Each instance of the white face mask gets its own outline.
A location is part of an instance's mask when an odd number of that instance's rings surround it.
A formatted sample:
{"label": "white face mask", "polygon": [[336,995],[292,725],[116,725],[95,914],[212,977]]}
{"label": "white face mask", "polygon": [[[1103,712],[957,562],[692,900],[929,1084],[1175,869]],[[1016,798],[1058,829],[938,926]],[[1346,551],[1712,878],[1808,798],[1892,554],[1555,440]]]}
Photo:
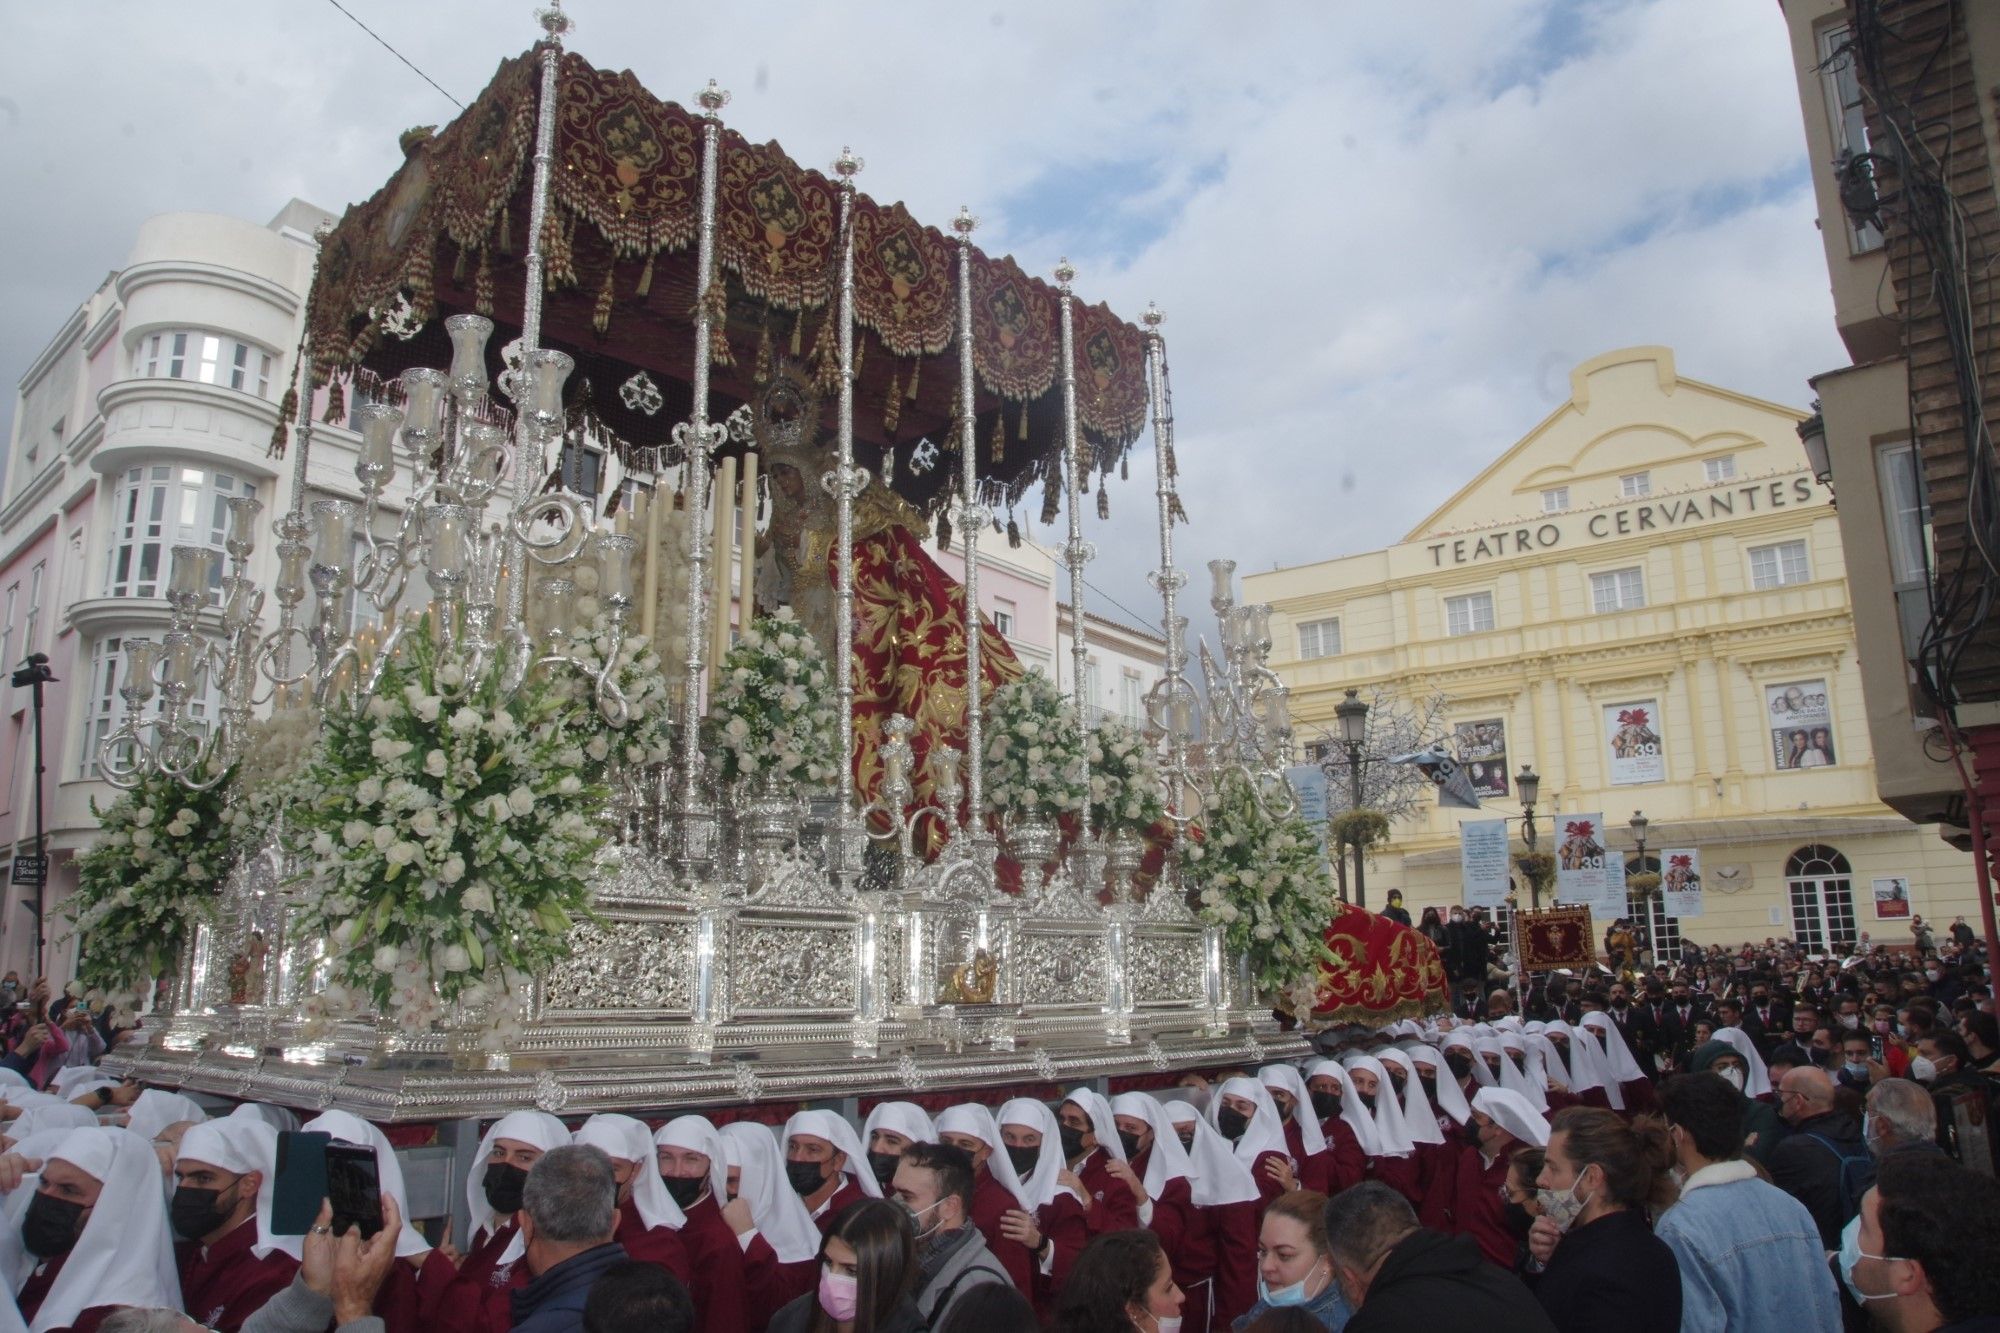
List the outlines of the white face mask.
{"label": "white face mask", "polygon": [[1568,1190],[1537,1189],[1537,1199],[1542,1215],[1552,1221],[1560,1231],[1567,1232],[1580,1214],[1588,1205],[1595,1191],[1578,1198],[1575,1191],[1581,1183],[1581,1171]]}
{"label": "white face mask", "polygon": [[1143,1312],[1145,1318],[1151,1321],[1157,1333],[1181,1333],[1183,1318],[1179,1316],[1162,1317],[1154,1315],[1149,1312]]}
{"label": "white face mask", "polygon": [[1933,1061],[1920,1055],[1911,1059],[1909,1067],[1910,1078],[1920,1083],[1929,1083],[1935,1079],[1938,1071]]}
{"label": "white face mask", "polygon": [[1744,1089],[1745,1083],[1744,1071],[1731,1067],[1715,1071],[1723,1078],[1729,1082],[1740,1092]]}

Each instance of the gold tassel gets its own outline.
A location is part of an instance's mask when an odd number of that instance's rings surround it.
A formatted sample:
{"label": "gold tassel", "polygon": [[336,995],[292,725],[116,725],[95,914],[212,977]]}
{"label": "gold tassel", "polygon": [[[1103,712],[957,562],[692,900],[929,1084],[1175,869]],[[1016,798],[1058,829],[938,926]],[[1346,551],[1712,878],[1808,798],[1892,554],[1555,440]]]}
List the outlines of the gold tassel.
{"label": "gold tassel", "polygon": [[1029,437],[1028,403],[1024,400],[1020,406],[1020,412],[1018,432],[1018,440],[1027,441]]}
{"label": "gold tassel", "polygon": [[990,461],[995,464],[1001,463],[1004,458],[1005,438],[1004,403],[995,411],[995,423],[990,446]]}
{"label": "gold tassel", "polygon": [[860,384],[867,345],[865,338],[857,328],[854,340],[852,358],[852,371],[856,385]]}
{"label": "gold tassel", "polygon": [[482,248],[480,261],[475,280],[475,312],[490,317],[494,309],[495,291],[495,284],[490,262],[490,252]]}
{"label": "gold tassel", "polygon": [[832,395],[838,391],[840,376],[838,354],[833,335],[833,318],[830,312],[823,321],[816,341],[813,355],[815,388],[823,395]]}
{"label": "gold tassel", "polygon": [[1189,522],[1188,516],[1177,493],[1169,493],[1169,517],[1170,523],[1177,522],[1184,525]]}
{"label": "gold tassel", "polygon": [[922,359],[920,355],[915,360],[912,375],[907,387],[905,395],[908,401],[915,402],[918,397]]}
{"label": "gold tassel", "polygon": [[1129,481],[1129,450],[1120,456],[1120,472],[1121,482]]}
{"label": "gold tassel", "polygon": [[268,451],[269,457],[282,459],[285,455],[289,441],[288,425],[296,416],[298,404],[298,392],[296,387],[288,387],[281,401],[277,422],[272,435]]}
{"label": "gold tassel", "polygon": [[454,284],[462,284],[466,278],[467,258],[467,250],[463,247],[457,247],[452,272],[452,280]]}
{"label": "gold tassel", "polygon": [[753,382],[761,386],[769,383],[773,370],[773,355],[769,313],[767,308],[761,327],[760,338],[753,370]]}
{"label": "gold tassel", "polygon": [[607,265],[603,281],[593,309],[592,324],[596,331],[601,335],[608,333],[612,310],[614,295],[613,279],[615,270],[613,266]]}
{"label": "gold tassel", "polygon": [[947,513],[940,512],[937,519],[936,530],[936,537],[938,549],[942,551],[950,551],[953,529]]}
{"label": "gold tassel", "polygon": [[1011,549],[1019,549],[1022,543],[1022,538],[1016,518],[1011,511],[1006,526],[1007,541]]}
{"label": "gold tassel", "polygon": [[1177,479],[1178,474],[1176,453],[1173,447],[1170,443],[1164,446],[1164,455],[1165,471],[1169,480]]}
{"label": "gold tassel", "polygon": [[635,292],[638,298],[643,299],[649,297],[654,274],[655,253],[648,252]]}
{"label": "gold tassel", "polygon": [[790,357],[796,361],[801,355],[802,347],[803,331],[806,319],[806,312],[802,306],[797,312],[796,318],[793,324],[790,337]]}
{"label": "gold tassel", "polygon": [[1053,523],[1059,512],[1059,501],[1055,478],[1051,476],[1045,480],[1044,498],[1040,521],[1045,526]]}
{"label": "gold tassel", "polygon": [[897,370],[892,367],[892,379],[885,402],[883,418],[883,427],[886,434],[893,438],[899,424],[901,397]]}
{"label": "gold tassel", "polygon": [[322,419],[324,423],[337,425],[343,424],[345,417],[345,396],[342,382],[336,379],[330,382],[326,411]]}
{"label": "gold tassel", "polygon": [[1097,497],[1097,515],[1100,520],[1108,520],[1110,516],[1110,510],[1107,490],[1101,477]]}
{"label": "gold tassel", "polygon": [[509,255],[514,253],[511,231],[511,205],[503,203],[500,214],[497,237],[498,247],[501,253]]}
{"label": "gold tassel", "polygon": [[711,353],[710,358],[713,365],[727,367],[734,366],[734,357],[727,338],[728,290],[718,260],[711,274],[707,288],[701,297],[710,326]]}

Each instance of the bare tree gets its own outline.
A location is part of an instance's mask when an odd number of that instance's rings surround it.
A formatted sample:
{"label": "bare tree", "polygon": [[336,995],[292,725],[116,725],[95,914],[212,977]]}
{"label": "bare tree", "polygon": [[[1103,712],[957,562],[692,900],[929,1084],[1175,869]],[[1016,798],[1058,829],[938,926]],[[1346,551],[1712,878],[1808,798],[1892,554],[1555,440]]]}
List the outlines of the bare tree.
{"label": "bare tree", "polygon": [[[1435,786],[1415,765],[1389,763],[1390,758],[1439,745],[1451,752],[1450,727],[1444,716],[1450,700],[1438,692],[1413,702],[1387,693],[1379,685],[1371,692],[1361,755],[1361,809],[1374,810],[1395,824],[1435,799]],[[1336,817],[1353,809],[1347,746],[1337,735],[1321,726],[1314,734],[1300,734],[1307,762],[1318,762],[1327,777],[1328,814]]]}

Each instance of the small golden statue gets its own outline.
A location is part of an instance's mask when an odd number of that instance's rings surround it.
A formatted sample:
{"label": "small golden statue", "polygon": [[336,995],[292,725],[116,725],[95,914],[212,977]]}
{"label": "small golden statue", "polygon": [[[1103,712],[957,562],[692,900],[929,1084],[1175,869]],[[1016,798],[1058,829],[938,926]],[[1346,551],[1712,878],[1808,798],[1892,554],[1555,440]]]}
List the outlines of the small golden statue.
{"label": "small golden statue", "polygon": [[940,991],[939,1004],[985,1004],[993,1002],[997,991],[998,973],[998,962],[986,948],[975,949],[972,959],[955,967]]}
{"label": "small golden statue", "polygon": [[1607,937],[1607,950],[1621,978],[1629,983],[1636,976],[1638,945],[1637,936],[1627,921],[1622,919],[1613,926]]}

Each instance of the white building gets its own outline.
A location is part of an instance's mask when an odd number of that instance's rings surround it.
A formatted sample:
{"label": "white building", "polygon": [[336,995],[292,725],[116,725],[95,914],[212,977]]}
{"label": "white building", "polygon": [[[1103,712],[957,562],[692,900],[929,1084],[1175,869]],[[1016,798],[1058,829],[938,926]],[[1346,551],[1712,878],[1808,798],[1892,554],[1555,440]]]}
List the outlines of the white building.
{"label": "white building", "polygon": [[[225,498],[254,495],[272,520],[289,504],[290,458],[272,458],[269,449],[293,366],[314,259],[313,233],[330,214],[293,199],[265,226],[208,213],[161,214],[142,225],[129,256],[60,328],[19,384],[0,522],[0,652],[10,670],[30,652],[47,653],[57,681],[46,691],[44,811],[51,867],[47,893],[51,970],[66,975],[72,946],[62,941],[61,901],[75,882],[73,856],[96,829],[89,803],[116,795],[96,775],[97,744],[121,718],[124,645],[134,637],[159,638],[169,623],[164,587],[175,544],[223,548]],[[11,775],[0,814],[0,846],[19,854],[34,848],[32,726],[29,692],[0,683],[7,719],[0,731],[0,760]],[[324,494],[355,496],[352,433],[323,425],[315,433],[311,481]],[[28,888],[10,885],[0,916],[0,964],[27,972],[34,964]],[[276,565],[268,523],[250,573],[268,588]],[[191,711],[212,718],[213,689]]]}

